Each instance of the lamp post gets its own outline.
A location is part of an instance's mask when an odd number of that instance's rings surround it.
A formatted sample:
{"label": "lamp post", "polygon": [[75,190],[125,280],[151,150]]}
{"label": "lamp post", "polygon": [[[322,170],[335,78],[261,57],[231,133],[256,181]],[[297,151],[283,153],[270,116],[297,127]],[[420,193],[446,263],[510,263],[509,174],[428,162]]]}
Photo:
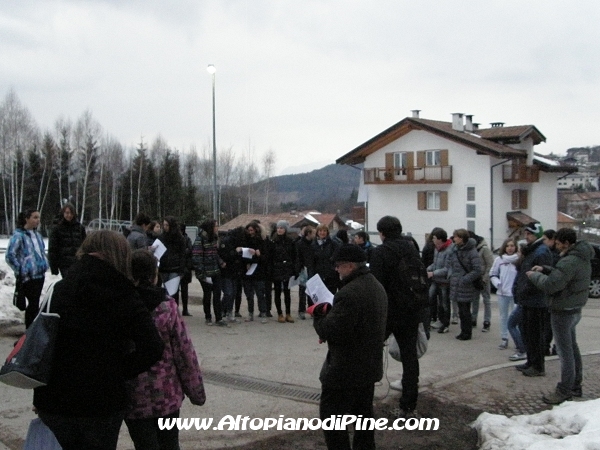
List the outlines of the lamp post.
{"label": "lamp post", "polygon": [[213,180],[212,185],[213,191],[213,217],[216,221],[219,226],[220,224],[219,210],[217,202],[217,173],[216,150],[216,136],[215,113],[215,75],[216,69],[214,65],[210,64],[207,68],[208,73],[212,75],[212,113],[213,135]]}

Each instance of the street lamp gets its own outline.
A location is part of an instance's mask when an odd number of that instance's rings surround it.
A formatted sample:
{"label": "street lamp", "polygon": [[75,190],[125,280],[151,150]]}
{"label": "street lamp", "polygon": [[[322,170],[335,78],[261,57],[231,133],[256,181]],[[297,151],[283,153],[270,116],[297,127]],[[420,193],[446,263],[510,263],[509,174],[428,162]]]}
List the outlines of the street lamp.
{"label": "street lamp", "polygon": [[207,68],[208,73],[212,75],[212,113],[213,135],[213,194],[213,217],[215,221],[216,219],[218,225],[220,225],[220,218],[218,212],[219,211],[217,203],[217,173],[216,150],[216,136],[215,113],[215,75],[216,69],[213,64],[209,64]]}

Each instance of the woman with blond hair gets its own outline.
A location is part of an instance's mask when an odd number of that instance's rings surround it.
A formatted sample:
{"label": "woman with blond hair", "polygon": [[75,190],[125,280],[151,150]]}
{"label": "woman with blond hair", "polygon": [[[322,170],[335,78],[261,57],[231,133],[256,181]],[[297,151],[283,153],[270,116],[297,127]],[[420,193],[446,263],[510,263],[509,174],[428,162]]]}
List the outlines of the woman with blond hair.
{"label": "woman with blond hair", "polygon": [[316,236],[312,243],[312,264],[308,267],[308,276],[310,279],[313,275],[318,274],[327,288],[334,294],[337,291],[339,283],[339,277],[336,271],[332,258],[339,247],[340,246],[331,239],[328,227],[323,224],[319,224],[316,229]]}
{"label": "woman with blond hair", "polygon": [[131,275],[131,249],[124,236],[116,231],[100,230],[87,236],[77,253],[78,259],[63,279],[55,284],[52,296],[51,312],[61,315],[51,374],[47,386],[35,388],[33,403],[41,419],[53,432],[63,449],[116,449],[120,427],[129,404],[125,381],[147,370],[161,358],[164,346],[153,322],[150,313],[137,294]]}

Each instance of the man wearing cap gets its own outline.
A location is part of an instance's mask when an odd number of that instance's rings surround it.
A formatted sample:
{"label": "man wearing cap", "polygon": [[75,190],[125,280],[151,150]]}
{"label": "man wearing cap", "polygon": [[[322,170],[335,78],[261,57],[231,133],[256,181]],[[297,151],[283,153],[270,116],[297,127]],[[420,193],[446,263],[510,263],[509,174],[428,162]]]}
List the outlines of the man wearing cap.
{"label": "man wearing cap", "polygon": [[[320,416],[322,420],[341,415],[362,415],[362,420],[373,417],[374,384],[383,378],[383,349],[385,337],[387,310],[387,298],[384,288],[370,272],[367,266],[365,253],[356,245],[344,244],[334,256],[335,268],[341,281],[339,289],[333,299],[333,306],[326,303],[315,304],[307,311],[314,316],[314,327],[321,341],[328,343],[328,353],[320,374],[322,389],[320,405]],[[348,430],[325,430],[324,434],[328,449],[351,449]],[[352,449],[375,449],[374,430],[359,430],[354,433]]]}
{"label": "man wearing cap", "polygon": [[521,307],[523,312],[522,323],[523,336],[527,352],[527,362],[515,367],[526,376],[545,376],[545,364],[544,360],[545,348],[544,331],[548,305],[546,294],[532,283],[527,274],[535,266],[552,266],[553,258],[549,248],[543,242],[543,228],[539,222],[531,222],[525,228],[525,237],[527,244],[522,250],[522,259],[514,286],[514,297]]}

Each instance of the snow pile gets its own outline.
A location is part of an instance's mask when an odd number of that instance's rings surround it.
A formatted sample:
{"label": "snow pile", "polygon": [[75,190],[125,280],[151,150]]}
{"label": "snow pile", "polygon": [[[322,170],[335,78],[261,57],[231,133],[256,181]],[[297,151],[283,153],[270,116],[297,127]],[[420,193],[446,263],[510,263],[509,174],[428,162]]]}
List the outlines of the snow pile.
{"label": "snow pile", "polygon": [[19,311],[12,303],[13,299],[15,280],[14,274],[3,258],[0,262],[0,271],[5,274],[4,278],[0,281],[0,325],[14,325],[24,323],[24,312]]}
{"label": "snow pile", "polygon": [[531,415],[522,415],[509,418],[505,416],[486,413],[482,413],[471,426],[477,430],[479,437],[480,450],[529,450],[600,449],[600,399],[581,402],[567,402],[555,407],[551,410]]}

